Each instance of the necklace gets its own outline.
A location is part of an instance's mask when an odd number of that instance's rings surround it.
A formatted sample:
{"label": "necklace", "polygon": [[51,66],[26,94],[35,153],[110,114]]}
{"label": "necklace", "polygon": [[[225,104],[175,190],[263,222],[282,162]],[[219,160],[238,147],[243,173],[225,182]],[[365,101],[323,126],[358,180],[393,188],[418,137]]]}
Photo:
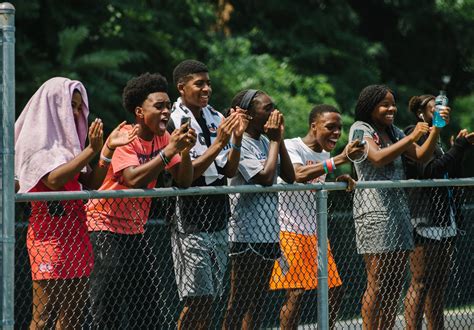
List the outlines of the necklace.
{"label": "necklace", "polygon": [[141,148],[142,154],[138,154],[139,160],[141,164],[147,163],[148,162],[154,158],[154,145],[155,139],[153,138],[151,142],[151,148],[150,153],[147,153],[145,147],[142,142],[142,140],[141,138],[137,139],[139,140]]}

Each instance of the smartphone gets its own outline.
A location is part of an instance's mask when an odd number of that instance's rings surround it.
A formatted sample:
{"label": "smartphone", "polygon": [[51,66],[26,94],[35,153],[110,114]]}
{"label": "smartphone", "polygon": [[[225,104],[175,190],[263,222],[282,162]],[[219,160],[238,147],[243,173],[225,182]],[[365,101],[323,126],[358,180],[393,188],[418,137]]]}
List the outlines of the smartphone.
{"label": "smartphone", "polygon": [[181,118],[181,122],[180,126],[184,125],[182,124],[187,124],[187,127],[184,132],[187,132],[190,126],[191,122],[191,118],[189,117],[184,116],[182,117]]}
{"label": "smartphone", "polygon": [[359,145],[363,146],[367,143],[366,142],[364,139],[364,131],[360,129],[355,129],[353,133],[352,140],[353,141],[358,139],[360,141],[359,144]]}

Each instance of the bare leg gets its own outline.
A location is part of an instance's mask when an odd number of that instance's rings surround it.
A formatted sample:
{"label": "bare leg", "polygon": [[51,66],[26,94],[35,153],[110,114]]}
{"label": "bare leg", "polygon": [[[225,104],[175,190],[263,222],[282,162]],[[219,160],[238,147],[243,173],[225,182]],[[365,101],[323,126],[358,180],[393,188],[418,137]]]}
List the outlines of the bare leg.
{"label": "bare leg", "polygon": [[57,316],[57,312],[59,308],[59,302],[54,293],[55,293],[54,287],[60,286],[59,285],[58,281],[52,280],[41,280],[37,281],[33,281],[32,294],[33,292],[32,307],[32,318],[29,329],[31,330],[40,329],[49,329],[53,327],[56,321]]}
{"label": "bare leg", "polygon": [[213,301],[213,297],[207,296],[205,297],[200,297],[186,298],[185,304],[178,320],[178,330],[187,329],[197,329],[197,330],[210,328],[211,310]]}
{"label": "bare leg", "polygon": [[333,329],[337,320],[338,313],[341,305],[344,293],[344,290],[342,286],[338,286],[338,287],[331,288],[328,290],[329,310],[329,323],[330,329]]}
{"label": "bare leg", "polygon": [[362,306],[362,311],[363,325],[364,329],[392,329],[394,325],[396,314],[397,302],[400,297],[408,252],[399,252],[376,254],[365,254],[364,259],[366,264],[367,280],[368,278],[367,287],[363,297]]}
{"label": "bare leg", "polygon": [[89,285],[88,278],[75,278],[77,279],[64,280],[63,283],[60,296],[61,298],[61,302],[59,316],[58,320],[56,324],[56,329],[82,329],[83,324],[85,317],[85,309],[89,295]]}
{"label": "bare leg", "polygon": [[406,328],[409,330],[414,330],[421,329],[423,317],[423,309],[428,289],[427,282],[428,271],[430,271],[430,264],[427,258],[427,254],[430,254],[429,249],[426,245],[421,245],[416,247],[410,254],[409,261],[410,265],[411,279],[410,285],[406,295],[404,303],[405,307],[405,312]]}
{"label": "bare leg", "polygon": [[425,304],[425,312],[428,325],[428,330],[433,330],[444,329],[444,308],[445,302],[444,297],[449,278],[452,262],[452,258],[454,247],[454,242],[451,240],[444,244],[437,244],[432,246],[432,251],[430,255],[430,262],[432,266],[430,269],[429,288]]}
{"label": "bare leg", "polygon": [[223,329],[258,329],[263,318],[262,311],[262,304],[268,289],[269,280],[274,262],[273,260],[265,260],[250,251],[245,253],[231,257],[231,289],[226,314],[224,320]]}
{"label": "bare leg", "polygon": [[33,315],[30,329],[49,329],[53,328],[60,329],[81,329],[85,317],[84,312],[88,297],[88,278],[75,278],[77,279],[54,280],[47,280],[33,281]]}
{"label": "bare leg", "polygon": [[297,329],[299,323],[300,313],[300,307],[302,298],[305,290],[303,289],[287,289],[286,292],[285,300],[280,311],[280,326],[282,330],[290,330]]}

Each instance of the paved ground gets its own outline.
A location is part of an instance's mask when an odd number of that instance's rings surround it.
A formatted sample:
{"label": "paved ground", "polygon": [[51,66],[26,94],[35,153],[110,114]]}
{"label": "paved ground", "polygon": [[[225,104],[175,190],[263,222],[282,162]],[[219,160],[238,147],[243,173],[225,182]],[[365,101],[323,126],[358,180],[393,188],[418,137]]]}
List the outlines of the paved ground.
{"label": "paved ground", "polygon": [[[470,330],[474,330],[474,310],[470,309],[469,310],[447,311],[445,313],[445,329],[455,329]],[[362,319],[353,319],[351,320],[346,320],[338,322],[335,327],[336,330],[357,330],[362,329]],[[397,319],[395,329],[404,329],[404,321],[403,316],[399,315]],[[298,329],[317,329],[317,324],[316,323],[312,324],[299,325]],[[276,330],[279,328],[269,328],[266,330]],[[426,328],[426,324],[423,325],[423,330],[427,329]]]}

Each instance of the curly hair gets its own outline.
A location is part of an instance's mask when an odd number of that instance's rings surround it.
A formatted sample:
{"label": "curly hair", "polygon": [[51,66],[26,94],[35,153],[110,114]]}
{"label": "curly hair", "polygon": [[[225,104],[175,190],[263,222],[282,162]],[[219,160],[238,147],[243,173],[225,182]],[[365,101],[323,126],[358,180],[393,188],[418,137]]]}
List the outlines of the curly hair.
{"label": "curly hair", "polygon": [[420,120],[418,116],[418,112],[424,110],[426,106],[431,100],[435,99],[435,96],[427,94],[423,95],[417,96],[414,96],[410,98],[408,108],[410,112],[416,116],[417,120]]}
{"label": "curly hair", "polygon": [[385,97],[388,92],[393,93],[393,91],[388,87],[384,85],[369,85],[362,90],[360,94],[356,105],[355,112],[355,121],[363,121],[368,123],[372,123],[371,115],[378,103],[382,101]]}
{"label": "curly hair", "polygon": [[168,93],[168,84],[166,78],[158,73],[149,74],[148,72],[133,78],[129,80],[123,90],[122,97],[123,105],[125,109],[133,114],[137,106],[141,106],[147,98],[149,94],[153,93],[158,92]]}
{"label": "curly hair", "polygon": [[210,72],[205,64],[201,62],[196,60],[189,59],[183,61],[177,65],[173,71],[173,80],[175,85],[178,85],[179,83],[186,82],[187,78],[192,74],[206,72]]}
{"label": "curly hair", "polygon": [[319,117],[323,114],[326,113],[336,113],[340,114],[340,112],[333,106],[324,104],[320,104],[313,107],[313,108],[309,114],[308,119],[309,127],[311,127],[311,124]]}

